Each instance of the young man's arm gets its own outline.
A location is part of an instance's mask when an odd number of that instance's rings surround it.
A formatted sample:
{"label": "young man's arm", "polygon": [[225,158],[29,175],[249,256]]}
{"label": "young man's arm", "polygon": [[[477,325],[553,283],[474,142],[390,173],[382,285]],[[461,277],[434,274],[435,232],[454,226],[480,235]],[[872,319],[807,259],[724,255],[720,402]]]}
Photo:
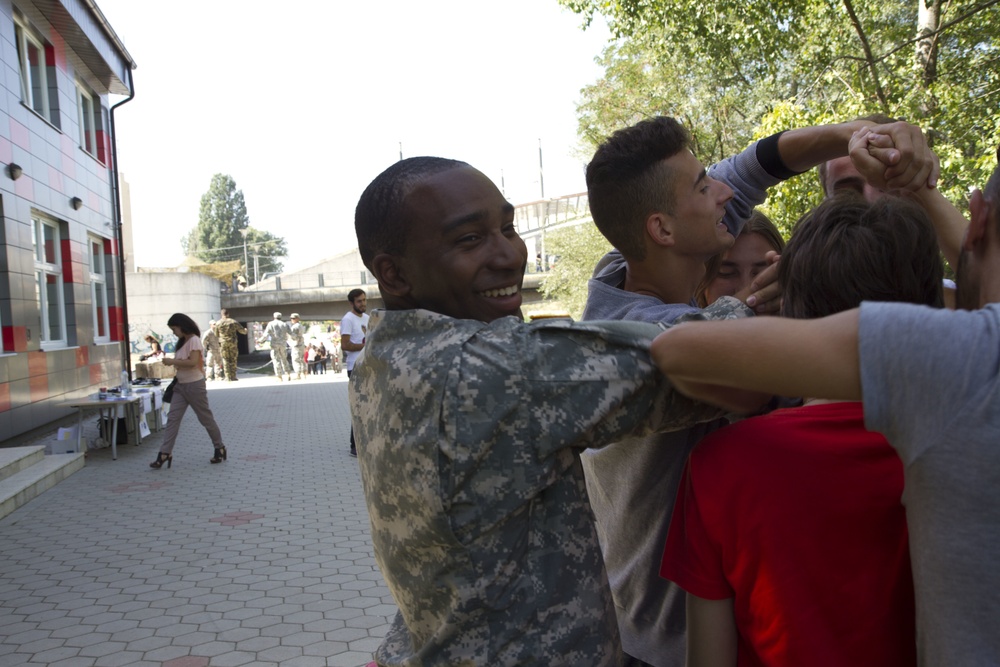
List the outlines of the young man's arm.
{"label": "young man's arm", "polygon": [[939,167],[935,157],[929,148],[920,128],[905,122],[877,125],[864,119],[837,124],[810,127],[786,131],[779,137],[777,149],[783,163],[792,171],[803,172],[826,161],[848,155],[850,145],[855,133],[870,127],[891,138],[893,149],[871,156],[882,163],[882,178],[888,188],[914,190],[929,185],[933,188],[937,182]]}
{"label": "young man's arm", "polygon": [[[911,190],[934,188],[939,174],[939,166],[919,127],[903,122],[879,125],[867,120],[857,120],[843,123],[792,129],[779,134],[775,142],[772,137],[761,141],[759,150],[764,155],[758,155],[762,165],[768,165],[773,169],[783,166],[781,177],[788,178],[829,160],[848,155],[852,148],[855,137],[872,126],[885,138],[891,149],[866,154],[869,170],[878,169],[878,180],[891,182],[893,188]],[[756,283],[750,286],[751,295],[744,301],[759,314],[775,313],[780,302],[772,290],[781,288],[776,282],[771,291]],[[946,241],[942,241],[942,247],[946,248]]]}
{"label": "young man's arm", "polygon": [[354,352],[361,351],[364,347],[364,342],[353,342],[352,337],[355,333],[355,326],[352,324],[345,328],[342,321],[341,328],[342,335],[341,340],[341,346],[344,351],[349,352]]}
{"label": "young man's arm", "polygon": [[733,598],[718,600],[710,600],[698,597],[688,593],[686,597],[687,639],[686,667],[734,667],[737,663],[737,631],[733,607]]}
{"label": "young man's arm", "polygon": [[733,410],[739,410],[741,406],[732,404],[729,392],[734,388],[780,395],[846,400],[861,400],[858,337],[859,310],[854,309],[816,320],[793,320],[781,318],[756,318],[717,322],[694,322],[677,325],[656,337],[651,350],[654,361],[679,391],[693,398]]}
{"label": "young man's arm", "polygon": [[934,227],[937,237],[939,246],[948,264],[957,271],[959,257],[965,232],[968,226],[968,221],[965,217],[938,189],[925,187],[913,193],[913,198],[924,208]]}
{"label": "young man's arm", "polygon": [[351,337],[349,334],[345,337],[342,337],[341,345],[343,350],[350,352],[361,351],[364,347],[364,343],[355,343],[351,342]]}

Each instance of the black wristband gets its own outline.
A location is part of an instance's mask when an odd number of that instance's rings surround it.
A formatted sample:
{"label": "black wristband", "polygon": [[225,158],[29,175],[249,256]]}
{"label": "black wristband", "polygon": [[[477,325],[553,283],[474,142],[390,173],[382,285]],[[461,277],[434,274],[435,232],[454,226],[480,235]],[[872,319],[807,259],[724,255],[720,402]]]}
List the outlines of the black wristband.
{"label": "black wristband", "polygon": [[756,156],[758,161],[768,174],[778,179],[785,180],[804,172],[798,172],[790,169],[784,162],[781,157],[778,147],[778,143],[779,137],[785,132],[783,131],[764,138],[758,142],[756,150]]}

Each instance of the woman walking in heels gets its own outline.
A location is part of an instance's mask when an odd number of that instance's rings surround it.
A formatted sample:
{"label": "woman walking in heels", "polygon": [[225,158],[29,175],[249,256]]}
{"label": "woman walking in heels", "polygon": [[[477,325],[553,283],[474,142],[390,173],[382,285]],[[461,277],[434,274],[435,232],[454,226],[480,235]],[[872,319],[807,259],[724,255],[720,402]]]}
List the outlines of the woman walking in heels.
{"label": "woman walking in heels", "polygon": [[192,408],[211,439],[215,449],[210,463],[219,463],[227,459],[227,453],[220,432],[208,403],[203,357],[204,350],[200,337],[200,330],[194,321],[185,314],[176,313],[169,318],[167,324],[178,338],[176,345],[174,358],[163,358],[163,364],[176,367],[176,381],[162,444],[157,459],[149,466],[158,470],[165,462],[169,469],[172,463],[172,452],[182,419],[188,407]]}

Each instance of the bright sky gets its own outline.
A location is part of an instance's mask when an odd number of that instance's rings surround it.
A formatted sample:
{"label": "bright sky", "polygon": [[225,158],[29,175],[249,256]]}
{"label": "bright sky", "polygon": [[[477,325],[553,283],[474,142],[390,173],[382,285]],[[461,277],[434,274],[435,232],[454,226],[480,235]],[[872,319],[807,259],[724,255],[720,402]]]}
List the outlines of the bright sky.
{"label": "bright sky", "polygon": [[340,2],[295,0],[279,4],[254,0],[178,0],[167,4],[122,0],[96,0],[135,61],[135,98],[115,111],[120,169],[130,185],[136,264],[142,267],[174,267],[183,260],[179,239],[197,224],[200,200],[215,173],[228,173],[244,193],[251,226],[285,237],[289,251],[284,270],[303,268],[356,246],[352,217],[360,192],[381,171],[402,155],[435,155],[466,160],[492,178],[514,204],[540,199],[538,139],[542,140],[545,196],[552,197],[585,191],[583,168],[589,156],[579,154],[576,113],[581,88],[601,78],[601,70],[594,62],[610,36],[603,22],[582,31],[582,19],[551,0],[401,0]]}

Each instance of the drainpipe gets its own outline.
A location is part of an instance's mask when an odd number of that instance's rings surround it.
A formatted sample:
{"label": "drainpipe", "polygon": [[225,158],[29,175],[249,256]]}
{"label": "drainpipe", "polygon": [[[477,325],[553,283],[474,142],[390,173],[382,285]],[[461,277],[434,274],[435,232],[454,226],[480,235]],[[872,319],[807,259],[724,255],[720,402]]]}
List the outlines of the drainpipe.
{"label": "drainpipe", "polygon": [[114,212],[115,217],[114,226],[118,246],[119,268],[119,288],[122,317],[123,333],[123,339],[121,347],[122,367],[128,374],[131,382],[132,376],[130,360],[125,273],[125,263],[122,224],[119,175],[117,152],[117,134],[115,124],[115,111],[118,107],[131,101],[135,97],[132,67],[127,67],[129,82],[130,95],[125,99],[110,107],[112,164]]}

